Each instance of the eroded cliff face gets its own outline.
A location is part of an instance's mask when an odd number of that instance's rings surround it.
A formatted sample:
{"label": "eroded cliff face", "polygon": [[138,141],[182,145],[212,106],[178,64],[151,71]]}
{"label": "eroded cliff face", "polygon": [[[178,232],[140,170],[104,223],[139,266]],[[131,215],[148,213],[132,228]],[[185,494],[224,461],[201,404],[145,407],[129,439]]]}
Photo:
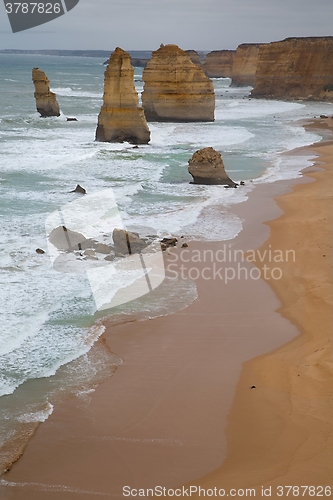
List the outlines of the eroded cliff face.
{"label": "eroded cliff face", "polygon": [[112,54],[105,72],[103,103],[98,119],[98,124],[96,132],[96,140],[104,142],[122,142],[126,141],[135,144],[147,144],[150,139],[150,132],[144,114],[143,108],[139,107],[138,96],[134,84],[134,69],[130,61],[130,55],[118,46]]}
{"label": "eroded cliff face", "polygon": [[38,68],[33,68],[32,73],[32,80],[34,84],[35,90],[34,95],[36,102],[36,107],[38,112],[40,113],[41,117],[60,116],[60,111],[58,103],[56,98],[56,94],[50,91],[49,83],[50,83],[45,73]]}
{"label": "eroded cliff face", "polygon": [[146,117],[148,121],[172,121],[177,122],[214,121],[215,97],[213,84],[200,68],[191,61],[189,54],[182,50],[176,45],[162,45],[157,51],[153,52],[152,58],[143,72],[144,90],[142,97],[142,102]]}
{"label": "eroded cliff face", "polygon": [[185,52],[189,55],[192,62],[198,66],[201,67],[201,64],[200,57],[197,51],[193,50],[186,50]]}
{"label": "eroded cliff face", "polygon": [[232,76],[232,86],[254,86],[256,79],[256,74],[259,50],[261,44],[242,44],[237,47],[236,52],[233,59]]}
{"label": "eroded cliff face", "polygon": [[202,68],[206,75],[206,76],[218,78],[219,77],[232,77],[233,59],[236,51],[232,50],[217,50],[211,52],[207,54],[204,63],[202,64]]}
{"label": "eroded cliff face", "polygon": [[333,37],[309,37],[307,38],[289,38],[282,41],[262,45],[259,52],[256,83],[251,95],[261,97],[285,99],[320,100],[333,102]]}

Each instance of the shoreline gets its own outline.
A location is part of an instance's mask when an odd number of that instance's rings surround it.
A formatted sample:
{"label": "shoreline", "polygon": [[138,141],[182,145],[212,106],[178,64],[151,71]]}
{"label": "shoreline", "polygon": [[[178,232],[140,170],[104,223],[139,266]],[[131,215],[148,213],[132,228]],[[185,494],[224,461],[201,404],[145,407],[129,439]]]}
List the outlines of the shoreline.
{"label": "shoreline", "polygon": [[[186,441],[190,442],[197,435],[199,431],[203,432],[202,425],[212,425],[211,417],[204,416],[198,417],[192,425],[192,429],[185,428],[190,426],[184,417],[184,412],[189,412],[189,405],[185,408],[181,401],[186,395],[186,391],[179,392],[178,397],[176,387],[173,383],[171,386],[161,368],[157,373],[154,365],[155,372],[164,380],[164,392],[173,392],[171,396],[164,401],[164,407],[167,406],[166,401],[173,406],[173,411],[178,411],[178,406],[182,407],[183,414],[178,414],[178,420],[183,418],[181,433],[187,435],[187,441],[176,436],[166,445],[166,441],[168,441],[168,436],[179,423],[171,418],[169,425],[169,434],[162,428],[161,423],[163,423],[162,405],[159,410],[160,414],[157,415],[156,409],[152,401],[147,401],[146,407],[140,411],[144,414],[150,407],[150,413],[155,413],[155,417],[151,422],[158,430],[157,434],[161,437],[156,437],[149,435],[149,429],[147,426],[138,431],[138,424],[132,422],[139,417],[131,415],[133,408],[128,402],[125,405],[121,400],[121,395],[124,388],[129,392],[132,398],[136,397],[135,390],[132,386],[133,382],[138,375],[138,368],[143,368],[142,362],[138,364],[140,360],[138,356],[131,357],[131,349],[146,347],[146,365],[151,363],[151,358],[153,351],[150,343],[155,342],[155,328],[159,330],[158,335],[164,332],[164,338],[162,344],[155,345],[154,355],[158,354],[157,358],[161,363],[167,352],[176,355],[181,354],[174,364],[174,375],[176,379],[179,378],[179,374],[183,371],[182,367],[188,358],[189,347],[186,342],[194,340],[197,344],[197,350],[192,349],[192,364],[195,366],[189,372],[187,382],[191,388],[198,387],[198,393],[206,402],[206,414],[209,409],[216,412],[216,406],[218,406],[218,414],[214,424],[214,431],[210,436],[204,435],[202,439],[196,439],[195,446],[188,446],[183,458],[183,462],[176,466],[184,468],[193,454],[193,450],[200,448],[200,453],[206,453],[207,457],[214,455],[212,462],[204,465],[208,470],[214,468],[213,460],[216,462],[215,467],[222,461],[221,448],[225,447],[225,440],[223,434],[223,425],[218,437],[216,431],[220,425],[220,420],[222,416],[226,417],[226,410],[225,405],[219,406],[216,403],[216,394],[210,399],[205,398],[205,388],[212,384],[216,375],[216,369],[221,360],[217,357],[223,353],[224,346],[220,345],[220,352],[216,344],[219,340],[214,332],[208,340],[211,344],[215,343],[209,353],[210,356],[216,354],[215,360],[212,360],[212,366],[211,370],[203,370],[198,377],[193,372],[198,371],[201,364],[202,351],[207,341],[207,336],[202,343],[202,331],[199,329],[207,329],[207,322],[202,321],[198,323],[198,318],[210,315],[212,320],[213,305],[217,303],[209,304],[216,292],[220,292],[220,287],[214,289],[213,296],[203,298],[204,293],[201,293],[201,305],[196,301],[185,310],[165,317],[156,318],[148,322],[146,321],[139,325],[135,322],[136,332],[132,333],[134,324],[129,325],[126,323],[119,325],[112,326],[112,332],[103,335],[110,348],[119,355],[123,357],[120,351],[123,350],[125,359],[134,365],[128,367],[127,375],[122,375],[122,381],[119,382],[119,388],[117,404],[123,404],[123,414],[127,416],[128,422],[116,422],[116,426],[112,428],[111,434],[113,443],[126,445],[117,447],[116,453],[117,457],[125,452],[128,453],[131,449],[131,458],[136,452],[137,466],[140,465],[140,453],[144,452],[151,455],[151,460],[150,465],[153,469],[150,474],[154,476],[154,461],[156,461],[156,455],[152,449],[156,445],[161,447],[157,455],[166,454],[167,445],[171,451],[167,458],[167,462],[174,460],[179,453],[179,449],[186,447]],[[56,415],[52,415],[44,425],[40,426],[35,436],[28,445],[26,450],[30,456],[30,462],[37,449],[37,455],[39,452],[39,458],[34,462],[37,467],[37,473],[31,470],[34,466],[27,466],[29,459],[24,455],[8,474],[2,476],[5,480],[14,481],[27,481],[27,484],[23,488],[25,498],[37,498],[38,493],[35,487],[29,485],[38,482],[45,485],[45,481],[35,480],[31,481],[31,473],[38,478],[50,478],[50,471],[57,463],[57,456],[59,457],[61,442],[55,440],[51,442],[51,447],[57,455],[50,463],[44,465],[42,462],[48,460],[49,452],[45,454],[45,445],[53,435],[55,429],[59,435],[61,424],[61,420],[65,415],[65,430],[74,432],[73,426],[68,417],[75,415],[78,419],[78,429],[75,429],[79,435],[92,428],[90,423],[86,421],[92,418],[95,419],[97,414],[100,419],[100,423],[104,426],[104,430],[108,430],[109,434],[99,436],[100,442],[103,441],[106,435],[110,436],[110,430],[103,414],[102,410],[105,406],[103,400],[110,390],[114,390],[113,377],[98,387],[96,391],[99,395],[93,395],[91,401],[92,406],[99,407],[99,411],[95,412],[89,410],[89,406],[84,408],[82,402],[80,404],[74,399],[69,402],[65,402],[55,409]],[[275,202],[271,203],[272,197],[278,196],[283,192],[290,190],[289,185],[302,184],[308,182],[303,176],[302,178],[274,183],[270,185],[257,185],[252,192],[261,193],[260,202],[258,196],[251,195],[251,200],[247,200],[244,204],[240,204],[232,207],[232,211],[242,213],[245,209],[246,217],[246,222],[243,230],[236,239],[239,241],[232,240],[232,244],[244,248],[256,248],[253,244],[255,241],[256,246],[261,245],[268,235],[269,230],[267,226],[262,225],[263,221],[269,218],[276,218],[281,211],[276,205]],[[243,352],[243,360],[239,359],[239,366],[235,372],[232,361],[225,358],[227,372],[219,371],[219,377],[226,377],[231,370],[233,372],[232,376],[234,387],[239,377],[242,363],[246,360],[258,355],[257,347],[247,359],[248,353]],[[72,474],[60,470],[55,473],[54,480],[50,480],[50,484],[64,484],[73,484],[67,488],[78,488],[78,477],[72,469]],[[189,335],[185,333],[181,341],[181,349],[172,350],[171,341],[178,341],[179,335],[171,335],[171,330],[177,328],[181,325],[183,329],[186,329],[188,320],[192,316],[192,328],[195,330]],[[267,287],[263,287],[257,282],[255,292],[259,294],[261,299],[265,304],[269,303],[270,310],[277,317],[274,308],[278,307],[278,303],[274,294],[272,293],[267,297]],[[232,310],[232,304],[228,302],[229,297],[225,290],[222,299],[228,306],[228,311],[230,318],[228,318],[228,325],[231,329],[235,327],[234,317],[239,311],[238,303]],[[245,314],[249,314],[245,306],[249,295],[254,294],[254,289],[244,287],[244,295],[240,294],[236,287],[233,293],[235,297],[241,295],[239,305],[245,308]],[[264,335],[258,341],[259,346],[264,344],[264,348],[263,352],[269,352],[274,344],[273,340],[267,341]],[[150,398],[157,397],[161,390],[161,387],[150,387],[148,392],[148,385],[144,394],[147,399],[150,393]],[[105,484],[95,483],[95,481],[88,481],[87,487],[89,491],[92,491],[91,484],[95,484],[99,495],[105,492]],[[89,464],[80,457],[80,453],[87,448],[81,443],[75,455],[76,459],[80,459],[81,466],[87,467]],[[216,248],[216,244],[204,244],[192,242],[189,247],[194,250],[207,247]],[[229,408],[233,398],[234,388],[227,387],[225,395],[223,393],[224,401],[229,398]],[[265,212],[265,216],[260,215],[260,222],[258,218],[260,211],[259,203],[269,203],[269,211]],[[202,464],[199,468],[192,462],[190,474],[202,475],[199,469],[203,467]],[[147,383],[147,378],[152,370],[147,369],[147,373],[139,376],[141,383]],[[260,328],[261,318],[260,317],[252,326],[254,332],[256,328]],[[119,374],[118,381],[124,367],[120,366],[116,371],[114,378]],[[111,414],[108,407],[109,415],[116,419],[119,412],[112,410]],[[296,336],[296,331],[293,326],[286,337],[292,335]],[[171,485],[176,485],[179,481],[177,477],[172,477]],[[281,326],[279,317],[276,324],[276,332],[278,332]],[[95,442],[96,450],[96,455],[95,459],[100,463],[98,457],[98,447]],[[124,346],[124,334],[130,346]],[[62,489],[61,498],[65,498],[66,489]],[[215,328],[220,325],[215,321],[210,325]],[[129,433],[127,428],[131,429],[136,428],[134,434]],[[108,460],[108,452],[104,451],[104,459]],[[148,481],[149,485],[155,478],[151,476]],[[232,386],[231,380],[227,381],[226,386]],[[212,390],[220,391],[219,387],[212,387]],[[256,226],[255,235],[253,237],[253,227]],[[166,481],[169,480],[168,474],[164,475]],[[191,309],[199,311],[199,313],[192,313]],[[83,419],[79,409],[85,413]],[[173,400],[176,393],[177,405]],[[117,467],[117,464],[112,461],[112,466]],[[143,464],[143,472],[148,464]],[[239,337],[236,342],[239,350]],[[141,387],[137,385],[136,390],[140,391]],[[141,447],[139,451],[137,445],[138,441]],[[202,372],[204,371],[210,371],[209,375]],[[48,498],[57,498],[53,494]],[[214,445],[214,449],[212,454],[212,448],[208,447]],[[16,486],[15,491],[21,494]],[[187,378],[182,377],[182,383]],[[140,476],[139,471],[134,476]],[[100,481],[103,483],[103,478],[99,477]],[[228,240],[221,243],[228,244]],[[254,304],[250,304],[258,307],[258,303]],[[118,470],[117,474],[121,474],[121,470]],[[138,342],[138,334],[142,334],[140,336]],[[246,351],[250,347],[246,345]],[[311,151],[316,148],[310,147]],[[51,495],[51,488],[48,493]],[[196,403],[193,407],[198,407]],[[70,444],[74,446],[74,441]],[[264,357],[269,354],[263,354]],[[202,384],[200,393],[200,384]],[[135,477],[136,482],[139,479]],[[64,478],[68,479],[67,483]],[[94,459],[92,463],[96,463]],[[284,326],[288,329],[285,323]]]}
{"label": "shoreline", "polygon": [[[294,265],[284,266],[290,280],[269,283],[281,302],[280,314],[296,325],[300,333],[297,337],[278,349],[245,363],[237,388],[226,431],[229,443],[227,458],[223,465],[210,474],[192,483],[203,488],[222,487],[227,491],[231,488],[254,488],[258,495],[263,487],[274,499],[287,494],[287,490],[278,489],[280,485],[300,486],[304,485],[317,487],[313,492],[320,493],[320,487],[333,487],[333,477],[330,465],[333,458],[333,435],[332,374],[330,337],[333,323],[332,298],[332,211],[331,192],[333,181],[333,121],[325,119],[307,124],[305,128],[329,131],[331,138],[307,147],[318,155],[314,165],[318,171],[311,169],[304,174],[313,181],[294,185],[291,192],[277,198],[277,202],[283,213],[279,218],[269,221],[270,236],[261,249],[278,244],[283,246],[290,245],[298,248],[299,258]],[[251,377],[256,385],[256,391],[248,391],[244,381]],[[314,496],[303,490],[304,497]],[[256,262],[257,267],[263,267],[264,263]],[[300,211],[304,217],[299,219]]]}

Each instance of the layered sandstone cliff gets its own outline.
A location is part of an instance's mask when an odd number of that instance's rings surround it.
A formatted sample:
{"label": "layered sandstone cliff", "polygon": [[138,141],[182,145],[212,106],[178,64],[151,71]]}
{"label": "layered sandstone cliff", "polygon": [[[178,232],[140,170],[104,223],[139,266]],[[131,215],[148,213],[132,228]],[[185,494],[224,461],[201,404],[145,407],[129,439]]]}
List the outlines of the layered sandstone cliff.
{"label": "layered sandstone cliff", "polygon": [[254,86],[256,79],[256,74],[259,50],[261,44],[242,44],[237,47],[236,52],[233,59],[232,76],[232,86]]}
{"label": "layered sandstone cliff", "polygon": [[202,65],[202,69],[208,77],[216,77],[214,78],[223,77],[232,77],[233,59],[236,51],[232,50],[217,50],[211,52],[207,54],[205,60]]}
{"label": "layered sandstone cliff", "polygon": [[138,96],[134,84],[134,69],[130,61],[130,55],[118,46],[112,54],[105,72],[103,103],[98,119],[98,124],[96,132],[96,140],[104,142],[122,142],[126,141],[135,144],[147,144],[150,139],[150,132],[145,117],[143,109],[139,106]]}
{"label": "layered sandstone cliff", "polygon": [[197,51],[193,50],[186,50],[185,52],[189,55],[192,62],[198,66],[201,67],[201,63],[199,53]]}
{"label": "layered sandstone cliff", "polygon": [[257,97],[262,97],[284,99],[293,99],[333,101],[333,37],[309,37],[307,38],[289,38],[282,41],[262,45],[259,52],[256,83],[251,95]]}
{"label": "layered sandstone cliff", "polygon": [[191,61],[190,56],[176,45],[162,45],[157,51],[153,52],[152,58],[143,72],[144,90],[142,96],[142,104],[148,121],[194,122],[199,121],[214,121],[215,97],[213,84],[200,68]]}
{"label": "layered sandstone cliff", "polygon": [[34,84],[35,90],[34,95],[36,102],[36,107],[38,112],[40,113],[41,117],[60,116],[60,111],[58,103],[56,98],[56,94],[50,91],[49,83],[50,83],[45,73],[38,68],[33,68],[32,73],[32,79]]}
{"label": "layered sandstone cliff", "polygon": [[230,179],[225,170],[225,169],[221,154],[211,147],[206,147],[195,152],[189,161],[188,172],[192,175],[194,184],[217,185],[225,185],[231,187],[237,187],[237,184]]}

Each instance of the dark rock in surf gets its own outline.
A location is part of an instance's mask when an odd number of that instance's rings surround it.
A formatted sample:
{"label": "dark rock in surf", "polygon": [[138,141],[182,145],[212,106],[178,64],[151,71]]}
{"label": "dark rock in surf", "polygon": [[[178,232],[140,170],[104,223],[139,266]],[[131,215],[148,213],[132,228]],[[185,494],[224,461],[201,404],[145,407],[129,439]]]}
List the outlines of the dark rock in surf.
{"label": "dark rock in surf", "polygon": [[227,187],[237,187],[237,184],[230,179],[225,170],[221,154],[211,147],[206,147],[195,152],[189,162],[188,170],[193,178],[193,184],[216,185],[224,185]]}
{"label": "dark rock in surf", "polygon": [[86,194],[86,192],[85,188],[84,188],[78,184],[77,184],[76,188],[73,190],[69,192],[72,193]]}

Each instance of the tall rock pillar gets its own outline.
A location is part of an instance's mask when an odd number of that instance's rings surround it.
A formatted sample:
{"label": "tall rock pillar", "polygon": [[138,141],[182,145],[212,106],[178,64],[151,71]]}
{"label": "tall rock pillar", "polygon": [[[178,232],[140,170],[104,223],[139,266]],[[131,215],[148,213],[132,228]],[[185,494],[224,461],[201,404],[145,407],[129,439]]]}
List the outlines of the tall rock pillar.
{"label": "tall rock pillar", "polygon": [[34,98],[35,96],[37,111],[40,113],[41,117],[60,116],[60,111],[58,103],[56,99],[56,94],[50,91],[49,83],[50,83],[45,73],[37,68],[33,68],[32,73],[32,78],[34,85],[35,89]]}
{"label": "tall rock pillar", "polygon": [[143,110],[139,105],[138,96],[134,84],[134,69],[130,61],[130,55],[119,47],[117,47],[110,57],[105,73],[103,104],[98,119],[98,125],[96,131],[96,140],[104,142],[129,142],[133,144],[147,144],[150,139],[150,133]]}

